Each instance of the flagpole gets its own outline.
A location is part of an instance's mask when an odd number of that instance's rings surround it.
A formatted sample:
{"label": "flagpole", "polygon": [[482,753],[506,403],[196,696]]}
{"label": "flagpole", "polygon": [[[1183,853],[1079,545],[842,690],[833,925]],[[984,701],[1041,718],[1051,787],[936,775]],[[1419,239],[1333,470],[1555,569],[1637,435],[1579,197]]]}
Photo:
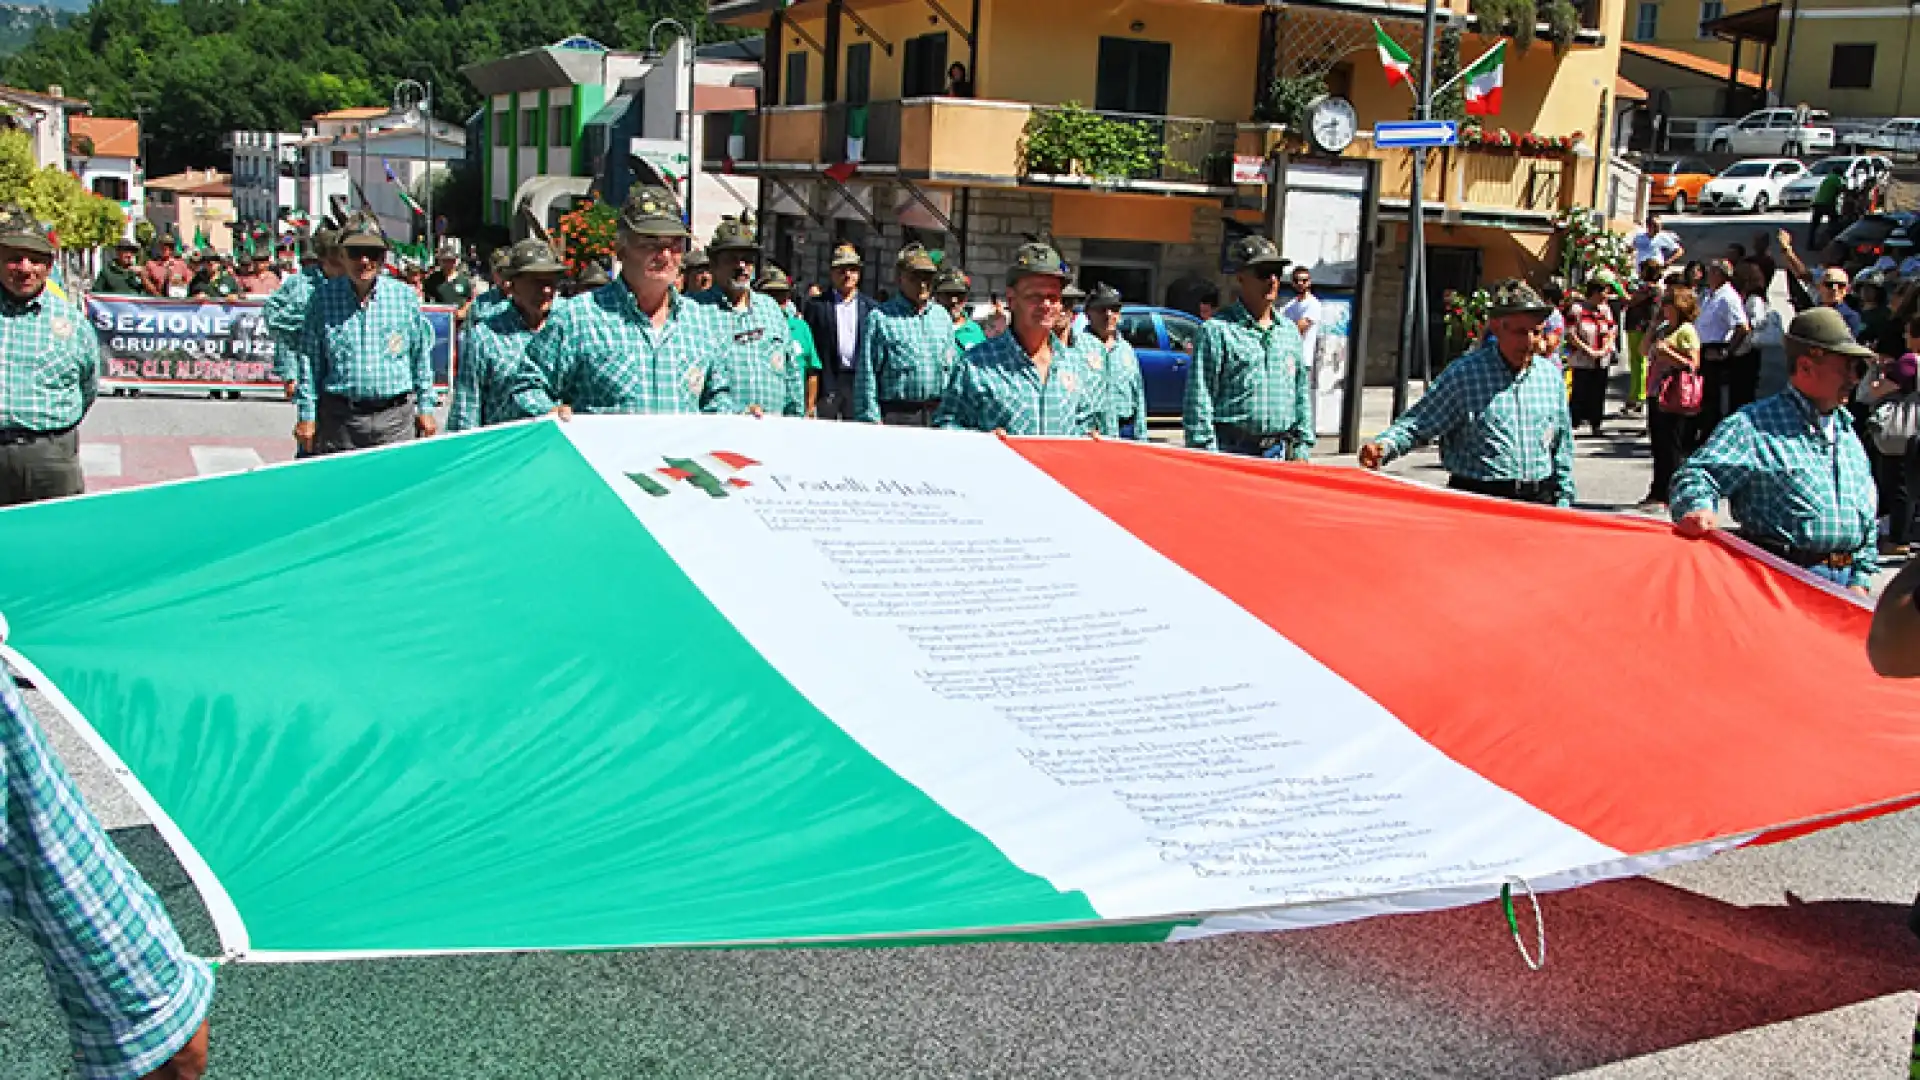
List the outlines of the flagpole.
{"label": "flagpole", "polygon": [[[1417,319],[1424,274],[1424,149],[1413,147],[1408,217],[1408,239],[1403,288],[1401,330],[1392,403],[1392,415],[1396,420],[1407,408],[1413,351],[1421,340],[1421,328]],[[1426,0],[1423,24],[1421,90],[1415,93],[1416,120],[1429,120],[1432,82],[1431,74],[1437,6],[1436,0]]]}

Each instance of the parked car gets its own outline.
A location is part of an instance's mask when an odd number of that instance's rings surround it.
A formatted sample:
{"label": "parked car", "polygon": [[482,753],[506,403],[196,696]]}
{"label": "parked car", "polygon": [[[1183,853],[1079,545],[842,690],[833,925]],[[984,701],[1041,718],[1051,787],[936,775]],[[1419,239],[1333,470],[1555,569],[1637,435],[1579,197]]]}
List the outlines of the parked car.
{"label": "parked car", "polygon": [[1806,172],[1806,168],[1798,161],[1782,158],[1757,158],[1740,161],[1730,166],[1703,188],[1700,207],[1703,212],[1721,211],[1762,212],[1777,204],[1783,187]]}
{"label": "parked car", "polygon": [[[1181,310],[1147,305],[1126,304],[1121,310],[1119,334],[1133,346],[1141,366],[1149,413],[1155,416],[1178,416],[1183,412],[1185,391],[1200,324],[1197,317]],[[993,309],[991,303],[975,303],[970,310],[971,317],[985,329]]]}
{"label": "parked car", "polygon": [[1869,186],[1876,170],[1874,160],[1864,156],[1836,156],[1819,160],[1804,173],[1780,189],[1776,205],[1783,209],[1806,209],[1811,207],[1815,194],[1827,175],[1838,172],[1847,185]]}
{"label": "parked car", "polygon": [[1901,118],[1895,117],[1886,121],[1872,131],[1848,136],[1844,141],[1856,153],[1874,151],[1889,155],[1912,155],[1920,152],[1920,118]]}
{"label": "parked car", "polygon": [[1672,214],[1682,214],[1692,205],[1698,204],[1702,188],[1713,178],[1713,171],[1702,159],[1691,157],[1649,159],[1642,170],[1650,182],[1649,203],[1654,206],[1666,206]]}
{"label": "parked car", "polygon": [[1798,156],[1831,152],[1835,146],[1835,136],[1829,112],[1811,109],[1807,125],[1796,125],[1794,108],[1772,108],[1759,110],[1748,114],[1735,123],[1714,128],[1709,137],[1709,149],[1720,153]]}
{"label": "parked car", "polygon": [[[1910,229],[1920,217],[1912,212],[1869,213],[1843,229],[1831,242],[1829,246],[1837,244],[1843,249],[1842,261],[1872,264],[1886,253],[1885,240],[1897,229]],[[1814,253],[1817,258],[1822,253]]]}

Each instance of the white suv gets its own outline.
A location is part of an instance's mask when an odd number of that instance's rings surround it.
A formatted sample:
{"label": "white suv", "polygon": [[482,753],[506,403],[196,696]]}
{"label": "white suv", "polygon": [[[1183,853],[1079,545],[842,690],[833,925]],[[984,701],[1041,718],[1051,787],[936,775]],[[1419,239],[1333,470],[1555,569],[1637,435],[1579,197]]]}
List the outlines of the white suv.
{"label": "white suv", "polygon": [[1776,155],[1795,156],[1830,153],[1836,143],[1829,113],[1823,110],[1811,110],[1807,125],[1796,125],[1794,108],[1772,108],[1752,112],[1735,123],[1714,128],[1709,138],[1709,149],[1714,152],[1748,155]]}

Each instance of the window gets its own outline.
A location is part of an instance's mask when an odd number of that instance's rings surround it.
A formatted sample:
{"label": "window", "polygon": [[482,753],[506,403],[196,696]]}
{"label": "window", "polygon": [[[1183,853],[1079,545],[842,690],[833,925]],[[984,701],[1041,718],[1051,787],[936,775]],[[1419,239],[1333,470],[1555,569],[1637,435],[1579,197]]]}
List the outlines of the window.
{"label": "window", "polygon": [[1711,39],[1713,35],[1705,29],[1706,23],[1719,18],[1724,14],[1724,0],[1701,0],[1700,7],[1700,26],[1697,36],[1703,40]]}
{"label": "window", "polygon": [[571,104],[552,106],[549,128],[549,145],[557,147],[568,147],[572,146],[573,130],[573,110]]}
{"label": "window", "polygon": [[1121,336],[1136,350],[1158,350],[1160,347],[1157,330],[1150,312],[1122,312],[1119,329]]}
{"label": "window", "polygon": [[1835,89],[1868,89],[1872,87],[1876,48],[1874,43],[1860,44],[1837,44],[1833,45],[1829,87]]}
{"label": "window", "polygon": [[1157,116],[1166,115],[1171,56],[1171,47],[1169,43],[1106,37],[1099,39],[1098,64],[1094,106],[1096,110]]}
{"label": "window", "polygon": [[1657,2],[1643,2],[1638,5],[1634,33],[1634,40],[1642,42],[1650,42],[1656,39],[1658,22],[1659,6]]}
{"label": "window", "polygon": [[943,32],[914,37],[905,42],[901,98],[937,96],[946,92],[946,78],[947,34]]}
{"label": "window", "polygon": [[349,167],[349,153],[346,151],[337,150],[330,153],[330,168],[344,170]]}
{"label": "window", "polygon": [[537,143],[535,138],[539,112],[538,107],[529,107],[521,110],[520,121],[520,145],[524,147],[535,147]]}
{"label": "window", "polygon": [[792,52],[787,55],[785,75],[783,86],[783,104],[790,106],[806,104],[807,78],[807,54],[803,52]]}
{"label": "window", "polygon": [[493,142],[495,146],[505,147],[510,145],[512,129],[512,118],[510,112],[506,110],[496,110],[493,115]]}
{"label": "window", "polygon": [[118,177],[98,177],[93,180],[92,191],[97,195],[117,201],[123,202],[128,200],[128,183],[126,179]]}
{"label": "window", "polygon": [[175,195],[173,191],[161,190],[154,193],[155,200],[158,205],[167,206],[173,205],[175,201]]}
{"label": "window", "polygon": [[1162,314],[1171,349],[1188,354],[1193,354],[1197,338],[1199,324],[1197,320],[1182,315]]}
{"label": "window", "polygon": [[870,99],[872,43],[859,43],[849,47],[846,56],[845,101],[850,106],[866,105]]}

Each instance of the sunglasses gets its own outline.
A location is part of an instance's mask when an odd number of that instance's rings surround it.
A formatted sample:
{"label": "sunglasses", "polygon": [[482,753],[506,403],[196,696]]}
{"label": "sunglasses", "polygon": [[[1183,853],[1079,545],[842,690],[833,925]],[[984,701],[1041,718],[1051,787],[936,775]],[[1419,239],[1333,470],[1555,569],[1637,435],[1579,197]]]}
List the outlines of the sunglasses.
{"label": "sunglasses", "polygon": [[1831,288],[1844,289],[1848,287],[1848,283],[1844,281],[1827,280],[1820,283],[1823,288]]}
{"label": "sunglasses", "polygon": [[1262,280],[1271,280],[1281,276],[1281,269],[1269,266],[1250,267],[1245,271]]}

